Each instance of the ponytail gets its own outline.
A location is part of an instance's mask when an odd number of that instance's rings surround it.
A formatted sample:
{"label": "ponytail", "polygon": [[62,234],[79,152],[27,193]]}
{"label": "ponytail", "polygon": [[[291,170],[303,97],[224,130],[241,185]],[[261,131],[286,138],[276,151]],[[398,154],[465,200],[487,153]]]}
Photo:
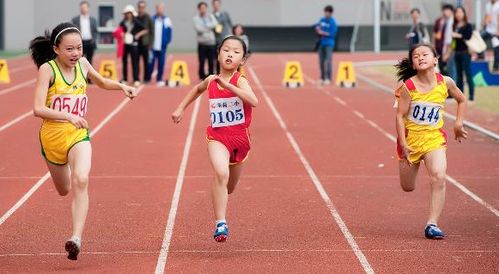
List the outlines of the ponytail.
{"label": "ponytail", "polygon": [[400,60],[395,66],[397,70],[396,74],[398,78],[399,81],[405,81],[409,79],[417,74],[417,70],[413,69],[412,56],[414,50],[420,47],[426,47],[430,49],[435,57],[437,57],[437,53],[434,47],[428,44],[416,44],[411,47],[409,51],[408,57],[406,57]]}
{"label": "ponytail", "polygon": [[32,60],[38,68],[43,64],[53,59],[57,56],[53,48],[54,46],[58,46],[64,35],[71,33],[81,33],[78,29],[74,24],[70,23],[61,23],[54,28],[52,32],[46,31],[43,36],[39,36],[30,41],[29,50],[30,48]]}
{"label": "ponytail", "polygon": [[53,46],[51,42],[51,38],[50,34],[47,30],[43,36],[39,36],[33,39],[30,43],[29,48],[31,52],[31,57],[34,62],[38,68],[43,64],[55,58],[56,54],[53,49]]}
{"label": "ponytail", "polygon": [[413,67],[412,61],[408,58],[410,57],[406,57],[402,59],[395,66],[397,70],[397,76],[399,81],[405,81],[409,79],[417,74],[417,72]]}

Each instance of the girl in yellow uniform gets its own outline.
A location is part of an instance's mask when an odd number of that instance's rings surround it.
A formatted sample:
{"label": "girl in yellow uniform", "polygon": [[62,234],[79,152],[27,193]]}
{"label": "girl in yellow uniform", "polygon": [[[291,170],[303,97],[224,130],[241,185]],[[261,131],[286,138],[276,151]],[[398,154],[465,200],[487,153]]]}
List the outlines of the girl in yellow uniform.
{"label": "girl in yellow uniform", "polygon": [[436,51],[432,46],[424,44],[414,45],[410,50],[408,58],[402,59],[396,66],[398,70],[397,75],[403,83],[396,91],[398,102],[396,117],[396,127],[398,136],[397,143],[397,150],[399,158],[400,183],[403,190],[409,192],[415,190],[415,183],[420,163],[423,160],[430,176],[431,191],[430,212],[427,224],[425,228],[425,237],[431,239],[443,239],[445,235],[437,224],[438,220],[443,208],[445,199],[445,180],[447,164],[446,157],[446,135],[442,128],[444,123],[443,118],[446,97],[450,94],[457,102],[457,118],[454,125],[455,139],[460,142],[467,137],[467,132],[463,129],[463,124],[466,100],[463,94],[452,79],[435,72],[435,68],[438,62]]}
{"label": "girl in yellow uniform", "polygon": [[33,60],[39,69],[37,79],[34,102],[34,115],[43,119],[42,125],[39,136],[41,145],[41,150],[58,193],[63,197],[73,190],[72,213],[73,224],[72,229],[72,237],[66,242],[65,247],[69,259],[76,260],[81,248],[81,238],[88,209],[88,184],[91,165],[91,148],[87,122],[85,118],[88,106],[88,99],[86,93],[87,79],[91,80],[100,87],[109,90],[122,90],[126,96],[132,98],[136,96],[137,90],[112,80],[105,79],[98,74],[86,59],[82,57],[82,39],[79,30],[73,25],[69,23],[63,23],[55,27],[51,33],[33,39],[30,44],[30,48]]}

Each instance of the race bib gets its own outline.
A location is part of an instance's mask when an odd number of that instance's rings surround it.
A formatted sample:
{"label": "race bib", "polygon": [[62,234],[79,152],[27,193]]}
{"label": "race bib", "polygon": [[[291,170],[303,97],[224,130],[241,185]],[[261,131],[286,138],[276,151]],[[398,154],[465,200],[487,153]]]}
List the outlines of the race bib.
{"label": "race bib", "polygon": [[68,94],[70,95],[57,95],[52,98],[52,103],[50,108],[58,111],[63,112],[71,113],[78,116],[83,117],[86,115],[88,98],[86,94],[74,95]]}
{"label": "race bib", "polygon": [[211,125],[213,128],[224,127],[242,124],[245,122],[245,115],[243,105],[243,101],[238,97],[232,97],[230,98],[226,98],[210,99],[209,102],[210,113],[211,121]]}
{"label": "race bib", "polygon": [[409,120],[419,125],[437,125],[440,121],[442,119],[440,114],[441,106],[437,104],[426,102],[413,102],[411,104],[408,116]]}

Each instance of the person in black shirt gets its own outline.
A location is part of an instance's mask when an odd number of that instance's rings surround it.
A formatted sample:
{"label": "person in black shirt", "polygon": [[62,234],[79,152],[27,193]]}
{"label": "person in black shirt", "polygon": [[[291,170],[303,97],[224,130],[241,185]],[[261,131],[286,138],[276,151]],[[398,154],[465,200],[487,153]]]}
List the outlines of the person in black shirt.
{"label": "person in black shirt", "polygon": [[469,52],[468,47],[465,42],[471,38],[473,30],[472,25],[468,21],[465,9],[462,7],[456,7],[454,14],[454,19],[455,19],[453,28],[455,32],[451,33],[455,43],[455,56],[454,56],[456,65],[457,75],[456,83],[459,89],[464,92],[464,88],[463,73],[466,74],[466,79],[468,84],[469,94],[469,101],[474,101],[474,84],[472,75],[471,70],[471,56]]}

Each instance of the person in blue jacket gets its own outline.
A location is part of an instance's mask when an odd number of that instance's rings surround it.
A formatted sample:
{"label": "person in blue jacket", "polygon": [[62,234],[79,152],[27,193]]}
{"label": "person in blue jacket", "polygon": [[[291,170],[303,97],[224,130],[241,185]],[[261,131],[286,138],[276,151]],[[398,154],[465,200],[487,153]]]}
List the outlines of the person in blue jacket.
{"label": "person in blue jacket", "polygon": [[164,3],[160,3],[156,5],[156,14],[152,17],[153,25],[153,35],[152,52],[149,63],[149,74],[153,72],[156,61],[158,61],[157,76],[156,75],[157,82],[157,86],[161,87],[166,85],[163,76],[164,72],[164,68],[166,57],[167,47],[171,40],[172,34],[172,24],[171,20],[168,16],[164,15]]}
{"label": "person in blue jacket", "polygon": [[332,17],[334,9],[330,4],[324,8],[324,15],[315,26],[316,33],[320,36],[320,40],[318,49],[319,55],[319,62],[321,77],[319,83],[323,85],[328,85],[331,83],[332,73],[332,54],[335,44],[337,31],[337,27],[336,20]]}

